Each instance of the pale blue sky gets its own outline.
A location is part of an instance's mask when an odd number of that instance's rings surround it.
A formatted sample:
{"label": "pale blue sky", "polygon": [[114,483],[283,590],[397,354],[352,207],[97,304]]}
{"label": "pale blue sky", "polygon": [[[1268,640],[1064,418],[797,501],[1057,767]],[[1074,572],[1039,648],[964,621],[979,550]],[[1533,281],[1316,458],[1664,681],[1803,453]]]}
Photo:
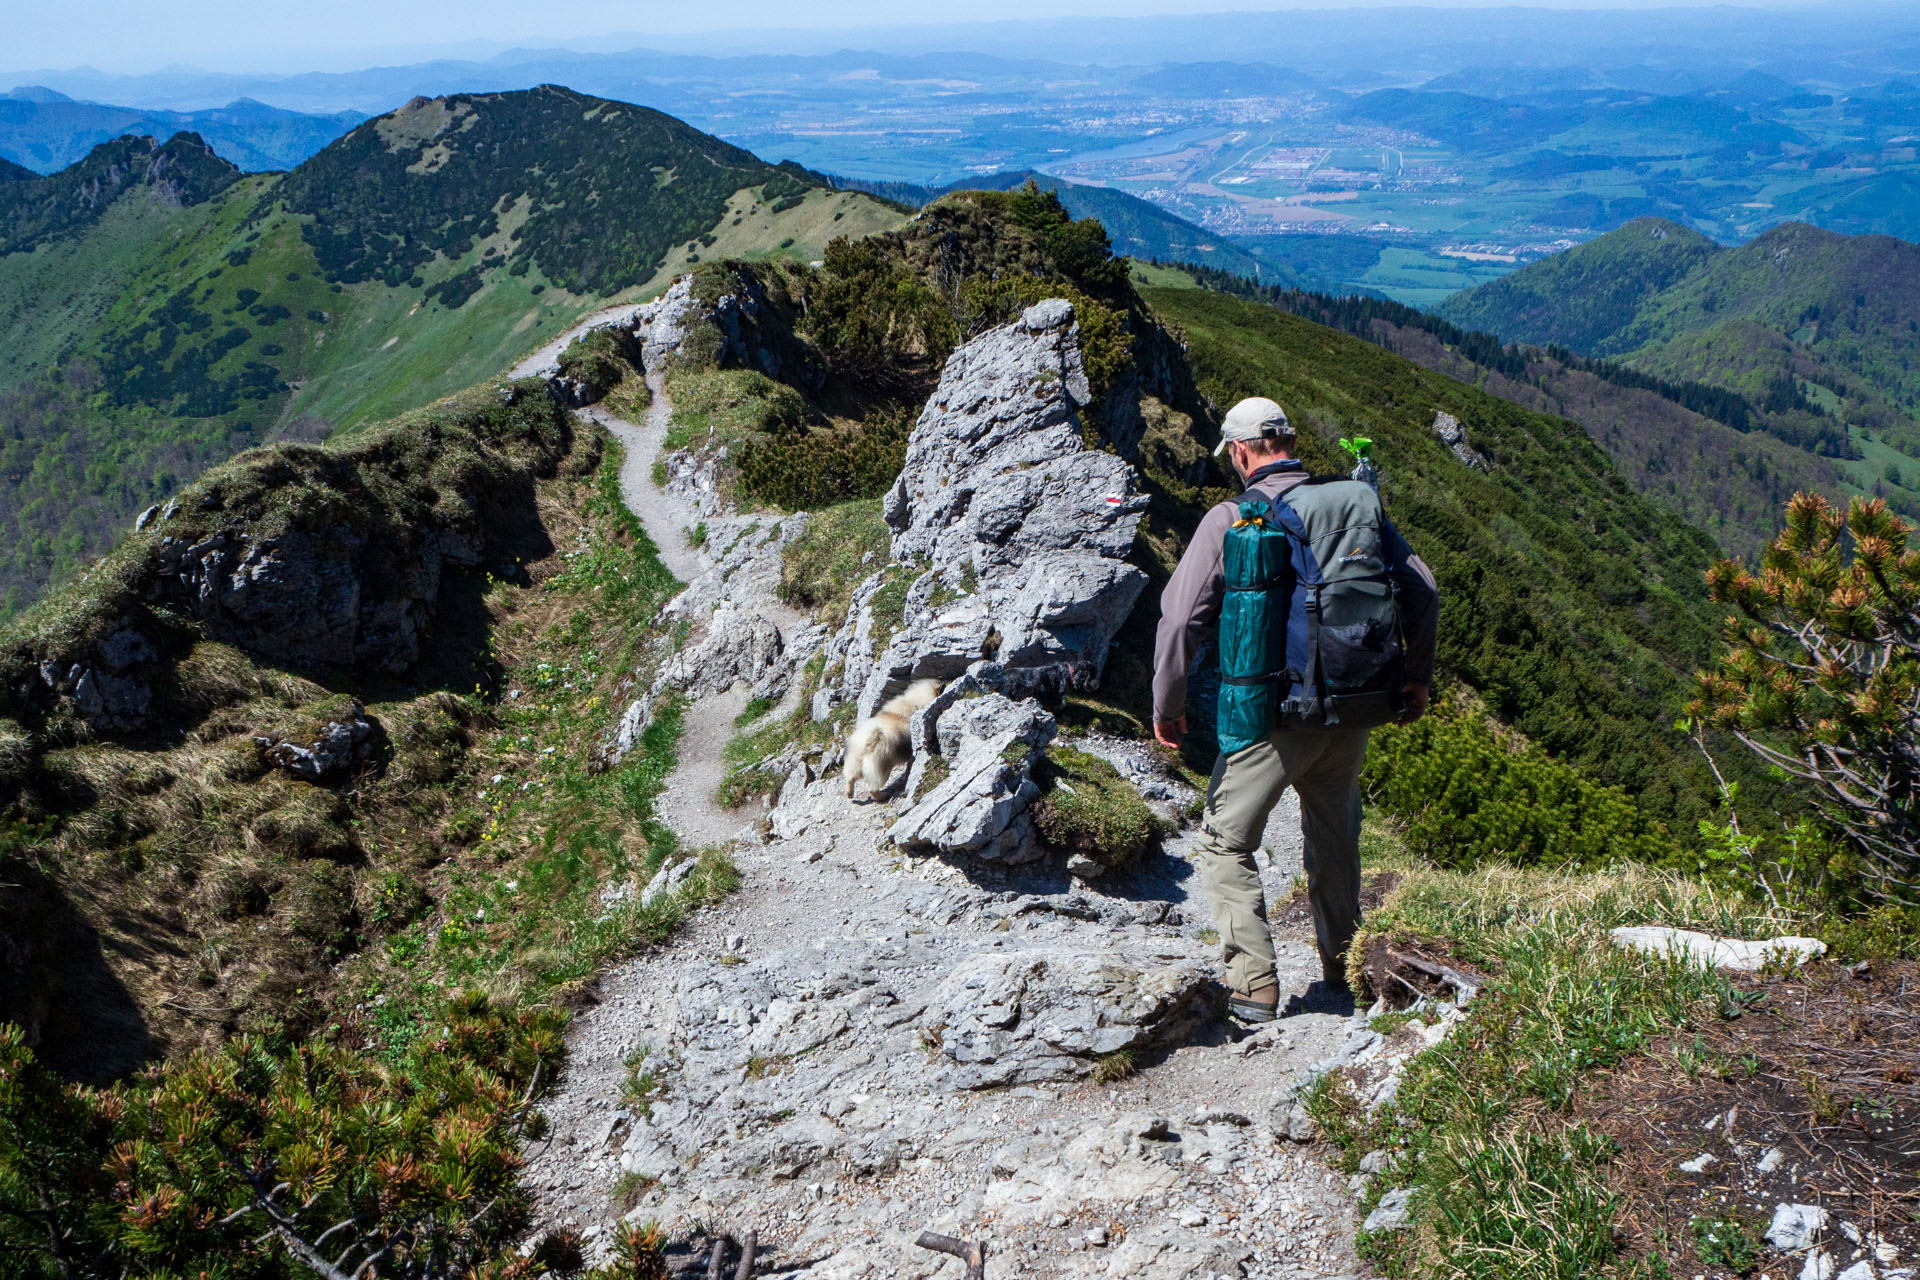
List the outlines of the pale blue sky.
{"label": "pale blue sky", "polygon": [[[897,0],[712,0],[705,4],[657,0],[287,0],[147,0],[0,0],[0,67],[16,69],[92,66],[112,72],[148,72],[174,63],[227,72],[342,70],[433,56],[486,57],[502,48],[538,42],[592,48],[596,38],[619,32],[619,48],[700,32],[804,27],[823,31],[925,20],[946,23],[1097,15],[1111,17],[1249,10],[1368,8],[1410,0],[968,0],[965,5],[903,5]],[[1705,0],[1528,0],[1527,8],[1695,8]],[[1488,0],[1427,0],[1427,7],[1490,7]],[[1739,0],[1746,7],[1796,7],[1792,0]]]}

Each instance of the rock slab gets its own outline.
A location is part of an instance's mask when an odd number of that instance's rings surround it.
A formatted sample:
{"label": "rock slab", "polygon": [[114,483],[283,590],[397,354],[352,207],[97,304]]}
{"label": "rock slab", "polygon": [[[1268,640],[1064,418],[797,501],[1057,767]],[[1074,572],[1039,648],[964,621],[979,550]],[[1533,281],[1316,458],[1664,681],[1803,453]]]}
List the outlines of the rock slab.
{"label": "rock slab", "polygon": [[1827,947],[1820,940],[1808,937],[1784,936],[1759,941],[1722,938],[1695,931],[1653,926],[1624,926],[1611,931],[1615,947],[1671,958],[1682,958],[1698,968],[1720,968],[1748,972],[1760,970],[1771,959],[1780,958],[1796,964],[1816,959],[1825,953]]}

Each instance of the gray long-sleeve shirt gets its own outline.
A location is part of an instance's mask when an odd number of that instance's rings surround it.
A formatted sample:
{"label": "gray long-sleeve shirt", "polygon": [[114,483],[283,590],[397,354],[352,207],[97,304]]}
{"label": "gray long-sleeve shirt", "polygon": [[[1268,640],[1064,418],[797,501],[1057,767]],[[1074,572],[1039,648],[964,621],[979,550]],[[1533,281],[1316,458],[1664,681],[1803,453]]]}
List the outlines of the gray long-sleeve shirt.
{"label": "gray long-sleeve shirt", "polygon": [[[1196,653],[1208,641],[1224,595],[1223,540],[1237,513],[1236,501],[1227,501],[1214,506],[1203,519],[1162,594],[1156,643],[1153,685],[1153,717],[1156,723],[1171,723],[1185,713],[1188,677]],[[1405,679],[1409,684],[1430,685],[1434,669],[1439,595],[1431,570],[1412,553],[1389,522],[1385,531],[1389,564],[1394,574],[1405,644]],[[1298,462],[1271,464],[1256,472],[1249,488],[1272,500],[1309,477]]]}

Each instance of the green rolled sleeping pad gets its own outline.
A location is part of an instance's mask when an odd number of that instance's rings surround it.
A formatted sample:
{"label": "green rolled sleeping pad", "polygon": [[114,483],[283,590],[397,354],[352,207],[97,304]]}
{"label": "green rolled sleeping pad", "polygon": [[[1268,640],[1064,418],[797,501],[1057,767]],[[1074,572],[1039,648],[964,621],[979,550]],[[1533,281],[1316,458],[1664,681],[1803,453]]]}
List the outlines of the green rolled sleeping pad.
{"label": "green rolled sleeping pad", "polygon": [[1231,755],[1267,738],[1278,725],[1279,703],[1288,690],[1272,676],[1286,666],[1286,608],[1274,608],[1273,593],[1289,596],[1294,586],[1289,539],[1264,501],[1251,500],[1240,503],[1239,517],[1225,535],[1223,550],[1224,593],[1219,621],[1221,678],[1215,725],[1221,752]]}

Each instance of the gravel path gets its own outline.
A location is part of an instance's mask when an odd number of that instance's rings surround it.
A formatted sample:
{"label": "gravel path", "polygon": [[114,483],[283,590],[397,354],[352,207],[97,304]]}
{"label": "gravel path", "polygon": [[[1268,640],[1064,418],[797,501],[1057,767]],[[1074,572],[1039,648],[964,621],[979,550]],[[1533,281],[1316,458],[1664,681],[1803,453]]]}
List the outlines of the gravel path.
{"label": "gravel path", "polygon": [[556,368],[559,355],[573,342],[594,328],[617,324],[629,324],[643,304],[634,303],[607,308],[591,314],[526,357],[512,368],[508,376],[513,379],[549,374]]}
{"label": "gravel path", "polygon": [[681,582],[691,582],[711,566],[706,556],[688,543],[688,533],[701,519],[692,504],[677,495],[659,488],[652,474],[673,414],[661,373],[649,372],[646,381],[652,396],[643,426],[618,417],[601,405],[589,407],[581,413],[607,429],[621,444],[625,452],[620,478],[622,496],[654,542],[662,560]]}
{"label": "gravel path", "polygon": [[[921,1229],[994,1241],[989,1275],[1052,1277],[1338,1277],[1365,1273],[1352,1251],[1353,1217],[1344,1179],[1268,1126],[1272,1109],[1310,1065],[1337,1054],[1352,1025],[1337,1013],[1301,1012],[1257,1033],[1207,1022],[1171,1051],[1147,1056],[1136,1076],[1106,1085],[1085,1081],[959,1092],[941,1088],[911,1021],[888,1037],[847,1033],[736,1089],[765,1092],[745,1109],[737,1096],[695,1106],[729,1112],[720,1142],[652,1186],[621,1183],[628,1140],[671,1127],[658,1105],[646,1121],[622,1095],[628,1054],[645,1045],[668,1078],[662,1097],[693,1090],[671,1069],[678,1046],[707,1025],[689,999],[704,987],[786,957],[843,957],[849,948],[926,946],[921,972],[893,971],[907,1013],[962,958],[992,948],[1146,942],[1171,954],[1205,955],[1205,918],[1179,841],[1135,879],[1086,889],[1046,875],[987,883],[937,859],[905,861],[881,842],[892,806],[847,804],[844,817],[784,842],[736,847],[744,887],[724,903],[700,913],[672,946],[613,969],[570,1035],[570,1073],[548,1111],[555,1130],[528,1170],[542,1220],[607,1240],[622,1216],[659,1220],[675,1231],[757,1231],[772,1265],[821,1277],[958,1275],[911,1246]],[[866,1175],[830,1159],[794,1170],[729,1166],[727,1147],[752,1143],[785,1116],[833,1116],[847,1128],[878,1111],[868,1132],[923,1153]],[[1318,970],[1310,938],[1295,930],[1279,940],[1282,986],[1300,994]],[[1278,899],[1290,878],[1277,861],[1267,868],[1269,893]],[[1173,908],[1164,924],[1117,926],[1115,918],[1153,919],[1162,902]],[[1134,1132],[1160,1128],[1169,1141],[1141,1142]]]}
{"label": "gravel path", "polygon": [[746,706],[749,697],[745,688],[738,687],[727,693],[703,701],[688,710],[678,748],[677,766],[668,778],[658,804],[660,817],[673,829],[683,850],[728,842],[759,815],[758,806],[733,812],[722,808],[714,797],[729,768],[720,755],[734,731],[734,720]]}
{"label": "gravel path", "polygon": [[[1352,1019],[1338,1012],[1301,1011],[1253,1034],[1193,1006],[1169,1044],[1142,1054],[1137,1074],[1104,1085],[1082,1078],[972,1090],[952,1086],[952,1058],[921,1032],[928,1011],[956,998],[943,981],[969,961],[1042,954],[1111,956],[1113,965],[1209,966],[1216,951],[1183,834],[1135,871],[1082,885],[1047,863],[1009,873],[902,855],[884,838],[898,804],[846,802],[829,770],[808,788],[810,818],[784,840],[762,841],[759,809],[725,812],[713,800],[724,746],[748,694],[741,687],[692,705],[660,812],[688,848],[733,839],[741,890],[695,916],[672,945],[625,962],[603,976],[569,1033],[569,1068],[547,1109],[553,1129],[527,1156],[539,1227],[573,1227],[599,1259],[622,1219],[658,1220],[675,1235],[758,1232],[764,1271],[832,1280],[885,1276],[958,1277],[958,1264],[912,1247],[921,1229],[992,1241],[988,1275],[1159,1280],[1224,1276],[1329,1278],[1365,1274],[1352,1249],[1353,1215],[1345,1180],[1275,1129],[1294,1085],[1350,1038]],[[594,414],[628,446],[622,491],[683,581],[705,570],[705,557],[684,543],[685,512],[652,485],[651,471],[671,410],[658,385],[645,427]],[[1265,874],[1271,901],[1284,899],[1299,865],[1296,810],[1276,815]],[[1278,941],[1283,996],[1304,993],[1319,968],[1308,933],[1283,926]],[[661,1081],[648,1104],[624,1097],[631,1054],[643,1046]],[[1144,770],[1152,759],[1130,744],[1088,746]],[[768,609],[785,637],[804,619]]]}

